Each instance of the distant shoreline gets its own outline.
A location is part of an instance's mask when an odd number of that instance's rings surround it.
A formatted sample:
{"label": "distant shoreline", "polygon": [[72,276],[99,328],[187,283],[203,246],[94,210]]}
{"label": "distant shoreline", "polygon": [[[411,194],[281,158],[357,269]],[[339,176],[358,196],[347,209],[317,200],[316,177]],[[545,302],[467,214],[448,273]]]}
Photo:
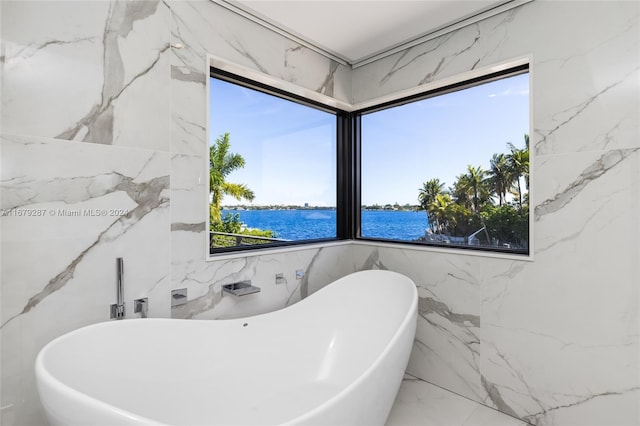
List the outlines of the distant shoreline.
{"label": "distant shoreline", "polygon": [[[261,210],[279,211],[292,210],[329,210],[336,211],[336,206],[311,206],[289,205],[267,205],[263,206],[245,205],[237,205],[233,206],[222,206],[222,210],[246,211]],[[388,204],[384,206],[374,205],[369,206],[365,205],[361,206],[361,210],[366,211],[412,211],[414,212],[423,210],[417,205],[392,205]]]}
{"label": "distant shoreline", "polygon": [[[307,208],[232,210],[222,209],[222,218],[229,214],[238,216],[238,220],[243,223],[249,228],[274,231],[277,238],[296,241],[301,240],[329,238],[335,238],[337,230],[337,212],[335,208],[316,209],[308,207]],[[413,241],[425,235],[425,230],[429,227],[427,215],[423,212],[383,210],[362,210],[361,235],[366,237]]]}

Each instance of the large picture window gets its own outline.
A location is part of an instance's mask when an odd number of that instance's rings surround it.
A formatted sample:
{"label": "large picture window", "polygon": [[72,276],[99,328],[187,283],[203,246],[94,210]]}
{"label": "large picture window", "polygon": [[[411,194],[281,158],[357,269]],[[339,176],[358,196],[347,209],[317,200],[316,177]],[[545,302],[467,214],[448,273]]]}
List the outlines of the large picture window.
{"label": "large picture window", "polygon": [[336,170],[337,134],[335,113],[290,100],[214,76],[210,80],[209,159],[210,191],[209,216],[211,253],[258,246],[263,247],[303,241],[336,238]]}
{"label": "large picture window", "polygon": [[418,244],[472,248],[527,253],[529,244],[529,81],[526,69],[487,80],[462,85],[412,100],[405,100],[388,107],[361,112],[361,237],[367,239],[402,241]]}
{"label": "large picture window", "polygon": [[213,68],[209,83],[209,208],[210,254],[333,240],[355,240],[400,243],[420,247],[432,246],[522,254],[529,254],[529,67],[525,65],[354,112],[343,111]]}

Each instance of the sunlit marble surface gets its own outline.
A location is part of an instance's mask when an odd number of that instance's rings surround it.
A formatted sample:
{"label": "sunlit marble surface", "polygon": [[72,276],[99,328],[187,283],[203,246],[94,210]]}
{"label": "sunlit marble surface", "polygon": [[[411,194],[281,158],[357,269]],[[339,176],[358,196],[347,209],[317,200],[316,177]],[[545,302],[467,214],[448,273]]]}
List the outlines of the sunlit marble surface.
{"label": "sunlit marble surface", "polygon": [[527,426],[526,422],[507,415],[434,385],[407,375],[403,381],[385,426]]}
{"label": "sunlit marble surface", "polygon": [[169,150],[169,141],[171,101],[169,88],[169,10],[164,2],[153,1],[139,2],[87,2],[7,1],[2,4],[2,43],[3,67],[2,90],[2,132],[115,145],[140,147],[161,150]]}

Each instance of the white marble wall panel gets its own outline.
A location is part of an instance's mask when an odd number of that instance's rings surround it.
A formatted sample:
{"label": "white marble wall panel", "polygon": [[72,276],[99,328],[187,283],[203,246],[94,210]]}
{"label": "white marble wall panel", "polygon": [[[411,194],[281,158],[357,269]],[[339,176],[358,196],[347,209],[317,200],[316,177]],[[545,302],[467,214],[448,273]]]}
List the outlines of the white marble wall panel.
{"label": "white marble wall panel", "polygon": [[[364,102],[428,83],[530,55],[533,59],[532,70],[533,115],[536,124],[537,142],[534,146],[537,154],[544,154],[593,149],[610,149],[637,146],[638,120],[629,118],[628,111],[638,107],[639,71],[637,61],[639,47],[638,34],[638,4],[632,2],[585,2],[534,2],[480,22],[356,69],[353,73],[353,103]],[[585,126],[579,126],[577,118],[590,122],[598,120],[603,131],[594,134]],[[563,90],[548,90],[548,86],[539,82],[550,82]],[[545,22],[545,30],[541,32],[535,22]],[[554,142],[556,137],[563,143]]]}
{"label": "white marble wall panel", "polygon": [[208,54],[255,71],[346,102],[350,102],[351,86],[350,69],[307,48],[261,26],[210,1],[200,0],[196,1],[170,1],[171,11],[172,56],[171,61],[173,109],[172,151],[200,155],[209,143],[206,139],[206,98],[205,83],[209,75]]}
{"label": "white marble wall panel", "polygon": [[429,253],[413,250],[403,250],[354,244],[352,250],[356,270],[379,269],[391,270],[402,273],[412,279],[418,288],[419,300],[419,315],[415,342],[407,372],[418,377],[426,377],[429,381],[472,399],[481,402],[486,398],[480,379],[480,291],[484,275],[484,266],[482,258]]}
{"label": "white marble wall panel", "polygon": [[[350,98],[351,84],[349,68],[261,26],[210,1],[195,1],[183,2],[170,2],[173,15],[172,42],[188,46],[202,61],[207,53],[230,61],[236,65],[240,65],[334,98],[348,102]],[[183,64],[189,66],[202,70],[199,64]]]}
{"label": "white marble wall panel", "polygon": [[169,150],[170,98],[168,7],[161,1],[97,2],[6,1],[2,5],[2,40],[3,72],[2,120],[4,133],[49,137],[61,139],[163,150]]}
{"label": "white marble wall panel", "polygon": [[125,301],[128,317],[133,317],[133,298],[149,297],[149,316],[169,316],[169,266],[170,248],[168,238],[169,220],[169,154],[156,151],[122,148],[35,137],[3,135],[1,140],[0,225],[2,234],[1,249],[2,312],[0,329],[2,333],[2,397],[3,417],[15,416],[16,424],[42,424],[35,392],[33,370],[36,353],[51,339],[81,326],[110,319],[109,305],[116,302],[116,257],[124,258]]}
{"label": "white marble wall panel", "polygon": [[[327,247],[301,250],[282,253],[223,260],[207,263],[207,267],[198,274],[190,274],[176,286],[188,288],[188,303],[172,309],[172,317],[178,318],[214,319],[235,318],[259,314],[281,309],[298,301],[330,283],[354,271],[350,254],[351,250],[349,245],[339,245]],[[251,284],[261,288],[261,293],[238,297],[222,293],[222,285],[250,279]],[[184,238],[181,243],[192,245],[188,234],[181,233]],[[299,270],[303,271],[305,277],[297,278],[295,273]],[[275,280],[278,273],[283,273],[283,280]]]}
{"label": "white marble wall panel", "polygon": [[[637,148],[620,151],[579,153],[546,157],[539,174],[553,170],[562,188],[551,201],[540,200],[536,213],[536,262],[546,266],[541,268],[534,263],[519,266],[515,264],[497,265],[483,288],[482,333],[482,378],[493,387],[499,408],[535,424],[634,424],[638,419],[640,390],[638,356],[638,275],[637,260],[640,256],[637,240],[640,230],[638,215],[640,183],[640,152]],[[615,161],[602,162],[603,157],[614,157]],[[563,207],[549,209],[554,202]]]}
{"label": "white marble wall panel", "polygon": [[[473,332],[480,342],[475,357],[475,372],[463,378],[441,374],[448,369],[462,372],[468,365],[470,350],[461,345],[452,349],[448,341],[437,338],[442,323],[424,320],[441,312],[436,305],[422,310],[417,339],[410,365],[411,373],[537,425],[640,425],[639,304],[638,294],[640,246],[638,214],[640,194],[640,95],[640,5],[636,2],[534,2],[354,70],[354,100],[363,102],[430,82],[523,57],[530,57],[532,128],[531,196],[534,221],[532,232],[534,261],[487,258],[466,264],[461,260],[469,256],[359,246],[354,257],[380,256],[384,265],[410,275],[428,263],[430,276],[445,278],[442,283],[452,294],[436,299],[448,306],[449,300],[468,299],[469,286],[455,278],[460,272],[476,279],[476,311],[479,328]],[[399,265],[398,259],[413,256],[415,265]],[[423,339],[428,339],[429,350],[419,351]],[[419,286],[433,285],[426,278]],[[481,387],[479,392],[459,391]]]}

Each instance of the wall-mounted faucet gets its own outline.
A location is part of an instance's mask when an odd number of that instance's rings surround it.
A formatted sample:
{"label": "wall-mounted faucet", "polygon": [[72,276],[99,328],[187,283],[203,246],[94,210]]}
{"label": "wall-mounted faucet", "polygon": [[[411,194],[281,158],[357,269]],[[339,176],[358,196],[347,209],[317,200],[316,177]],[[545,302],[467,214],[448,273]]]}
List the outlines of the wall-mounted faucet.
{"label": "wall-mounted faucet", "polygon": [[171,308],[176,307],[187,303],[188,300],[187,295],[187,288],[182,288],[180,289],[176,289],[171,291]]}
{"label": "wall-mounted faucet", "polygon": [[113,319],[123,319],[125,315],[125,307],[123,289],[123,258],[116,258],[117,274],[117,303],[110,306],[110,317]]}
{"label": "wall-mounted faucet", "polygon": [[148,312],[148,298],[144,297],[146,298],[135,299],[134,302],[134,313],[139,313],[141,314],[141,318],[147,318]]}
{"label": "wall-mounted faucet", "polygon": [[231,294],[235,296],[243,296],[256,293],[261,291],[261,288],[251,285],[250,279],[245,281],[238,282],[236,283],[226,284],[222,286],[222,292]]}

